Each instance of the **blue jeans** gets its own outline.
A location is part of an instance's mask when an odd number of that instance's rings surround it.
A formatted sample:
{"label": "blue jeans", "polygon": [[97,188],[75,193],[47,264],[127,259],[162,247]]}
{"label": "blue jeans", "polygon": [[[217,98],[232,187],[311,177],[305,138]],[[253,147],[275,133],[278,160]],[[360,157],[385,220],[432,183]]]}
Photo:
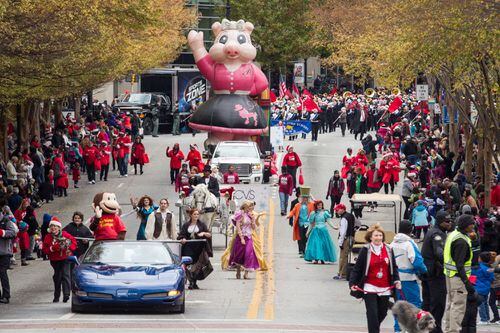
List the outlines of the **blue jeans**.
{"label": "blue jeans", "polygon": [[[422,305],[422,301],[420,292],[420,288],[417,281],[402,281],[402,292],[406,301],[414,305],[420,309]],[[400,332],[401,330],[397,321],[396,316],[394,319],[394,332]],[[396,290],[396,295],[398,300],[403,299],[400,291]]]}
{"label": "blue jeans", "polygon": [[479,305],[478,310],[480,318],[480,320],[484,322],[488,322],[490,319],[489,312],[488,295],[477,295],[479,296],[478,299]]}
{"label": "blue jeans", "polygon": [[279,192],[280,204],[281,212],[287,212],[288,202],[289,196],[287,193]]}
{"label": "blue jeans", "polygon": [[121,176],[128,174],[128,159],[129,155],[128,154],[124,154],[126,155],[122,158],[124,159],[120,158],[118,160],[118,168]]}

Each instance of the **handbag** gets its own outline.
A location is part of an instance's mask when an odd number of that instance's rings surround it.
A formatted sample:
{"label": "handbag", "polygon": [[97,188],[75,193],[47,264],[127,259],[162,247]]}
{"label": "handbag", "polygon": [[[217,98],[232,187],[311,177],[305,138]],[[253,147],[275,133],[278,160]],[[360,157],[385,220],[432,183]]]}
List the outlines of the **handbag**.
{"label": "handbag", "polygon": [[302,171],[302,168],[300,168],[299,173],[299,183],[300,185],[304,185],[304,179]]}
{"label": "handbag", "polygon": [[190,274],[194,280],[203,280],[212,273],[214,269],[213,268],[212,264],[210,263],[208,254],[206,250],[203,250],[198,260],[195,264],[191,265],[188,267]]}
{"label": "handbag", "polygon": [[144,159],[143,157],[144,161],[144,164],[146,164],[150,162],[149,155],[146,153],[144,153]]}

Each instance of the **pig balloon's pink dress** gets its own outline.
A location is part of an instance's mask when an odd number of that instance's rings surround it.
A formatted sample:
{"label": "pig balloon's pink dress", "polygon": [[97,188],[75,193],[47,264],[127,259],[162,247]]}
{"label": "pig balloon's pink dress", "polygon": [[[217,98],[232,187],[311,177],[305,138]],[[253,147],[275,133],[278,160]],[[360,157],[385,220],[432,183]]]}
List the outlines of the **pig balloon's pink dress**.
{"label": "pig balloon's pink dress", "polygon": [[267,132],[267,121],[261,108],[248,95],[258,95],[268,87],[268,83],[267,79],[260,69],[252,63],[241,64],[239,68],[234,71],[229,71],[225,65],[221,63],[215,63],[212,59],[209,54],[200,59],[197,63],[198,68],[205,78],[210,82],[215,93],[215,96],[211,98],[197,109],[191,118],[189,124],[193,129],[212,132],[230,133],[240,135],[259,135]]}
{"label": "pig balloon's pink dress", "polygon": [[235,212],[234,219],[236,221],[240,220],[240,226],[242,234],[245,240],[245,244],[242,244],[241,237],[237,235],[234,240],[234,242],[229,261],[229,265],[233,267],[237,265],[242,265],[244,269],[249,271],[258,270],[260,267],[257,257],[254,250],[252,236],[252,221],[250,215],[242,211]]}

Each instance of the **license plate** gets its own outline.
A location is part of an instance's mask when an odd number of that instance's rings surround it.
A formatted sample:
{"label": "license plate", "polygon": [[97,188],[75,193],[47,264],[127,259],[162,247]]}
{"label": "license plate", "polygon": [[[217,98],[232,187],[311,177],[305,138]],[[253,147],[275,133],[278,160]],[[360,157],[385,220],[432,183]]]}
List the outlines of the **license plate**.
{"label": "license plate", "polygon": [[129,290],[127,289],[118,289],[117,292],[117,297],[128,297]]}

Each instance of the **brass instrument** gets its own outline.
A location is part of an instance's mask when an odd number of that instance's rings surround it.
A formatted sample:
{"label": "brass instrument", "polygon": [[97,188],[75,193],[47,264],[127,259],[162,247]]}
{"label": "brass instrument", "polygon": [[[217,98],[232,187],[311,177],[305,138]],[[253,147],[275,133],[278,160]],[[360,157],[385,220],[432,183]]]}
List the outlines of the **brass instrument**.
{"label": "brass instrument", "polygon": [[398,88],[393,88],[391,91],[392,94],[395,95],[399,95],[401,94],[401,90]]}
{"label": "brass instrument", "polygon": [[376,91],[372,88],[367,88],[364,93],[365,93],[365,96],[369,98],[374,98],[376,94]]}
{"label": "brass instrument", "polygon": [[349,91],[347,91],[343,93],[343,98],[346,99],[352,96],[352,93]]}

